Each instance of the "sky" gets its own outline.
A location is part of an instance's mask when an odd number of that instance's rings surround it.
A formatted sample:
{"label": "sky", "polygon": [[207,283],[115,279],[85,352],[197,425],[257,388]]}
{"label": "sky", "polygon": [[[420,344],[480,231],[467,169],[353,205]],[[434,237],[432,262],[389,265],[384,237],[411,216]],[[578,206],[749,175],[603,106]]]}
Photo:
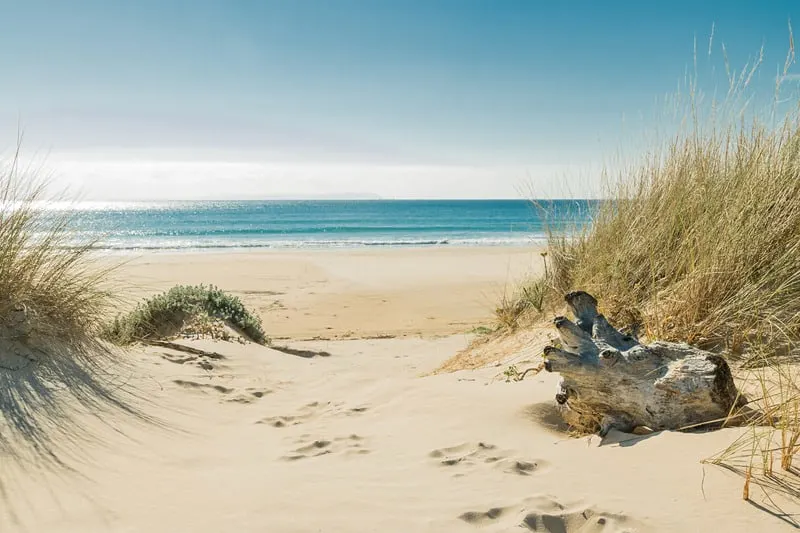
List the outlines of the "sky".
{"label": "sky", "polygon": [[[764,46],[766,52],[761,83],[768,90],[788,49],[788,20],[800,18],[800,3],[793,1],[696,1],[374,0],[72,0],[0,0],[5,25],[0,34],[0,147],[7,158],[13,151],[19,130],[23,132],[23,151],[57,183],[86,199],[231,199],[354,195],[393,198],[445,198],[588,197],[598,193],[600,167],[619,150],[633,145],[650,128],[666,94],[674,92],[692,67],[696,41],[701,62],[705,61],[713,26],[713,57],[720,56],[723,42],[732,65],[742,65]],[[800,82],[794,66],[789,80]]]}

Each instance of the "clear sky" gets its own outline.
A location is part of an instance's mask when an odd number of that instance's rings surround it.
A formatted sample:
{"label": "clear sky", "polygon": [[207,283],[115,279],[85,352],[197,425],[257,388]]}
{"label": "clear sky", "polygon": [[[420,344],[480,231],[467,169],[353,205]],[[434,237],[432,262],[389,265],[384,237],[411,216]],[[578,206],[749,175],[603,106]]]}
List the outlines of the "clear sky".
{"label": "clear sky", "polygon": [[72,0],[0,0],[4,22],[0,37],[0,139],[7,152],[13,147],[18,121],[24,126],[26,151],[47,153],[46,164],[58,180],[91,199],[222,198],[367,193],[390,197],[515,197],[532,185],[536,196],[579,196],[598,182],[596,171],[603,154],[612,154],[645,117],[652,116],[659,98],[675,90],[692,61],[694,38],[705,49],[713,23],[715,47],[724,41],[733,65],[742,64],[764,44],[767,51],[763,84],[771,84],[788,46],[787,21],[800,18],[800,1],[709,1],[360,0]]}

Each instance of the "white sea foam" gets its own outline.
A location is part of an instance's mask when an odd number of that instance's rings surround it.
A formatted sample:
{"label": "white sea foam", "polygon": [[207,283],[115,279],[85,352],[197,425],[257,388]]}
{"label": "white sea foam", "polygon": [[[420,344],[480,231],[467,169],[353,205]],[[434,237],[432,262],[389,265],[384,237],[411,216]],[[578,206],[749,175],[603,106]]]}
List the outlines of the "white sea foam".
{"label": "white sea foam", "polygon": [[432,247],[455,246],[473,247],[490,246],[528,246],[546,243],[546,235],[529,235],[525,236],[502,237],[496,236],[489,237],[425,239],[402,238],[396,239],[351,239],[329,240],[316,239],[300,240],[249,240],[245,241],[223,240],[177,240],[173,239],[157,241],[151,240],[114,240],[101,242],[97,245],[98,249],[113,252],[162,251],[166,252],[197,251],[216,251],[271,249],[277,250],[300,249],[339,249],[381,247]]}

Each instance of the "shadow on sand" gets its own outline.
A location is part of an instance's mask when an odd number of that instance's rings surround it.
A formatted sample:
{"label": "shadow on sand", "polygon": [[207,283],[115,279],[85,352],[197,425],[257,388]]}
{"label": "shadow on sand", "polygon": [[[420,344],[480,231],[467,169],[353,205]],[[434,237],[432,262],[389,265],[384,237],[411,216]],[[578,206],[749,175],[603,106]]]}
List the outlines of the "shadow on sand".
{"label": "shadow on sand", "polygon": [[14,486],[19,480],[49,474],[64,475],[68,473],[81,477],[75,466],[87,460],[86,445],[104,445],[97,429],[104,426],[117,434],[125,435],[124,426],[129,423],[165,426],[162,422],[141,410],[151,402],[126,383],[126,366],[116,352],[100,346],[93,347],[96,352],[90,355],[85,351],[77,356],[66,347],[48,346],[46,350],[25,346],[27,355],[22,358],[13,354],[20,352],[6,340],[0,346],[0,457],[4,463],[0,484],[1,522],[7,520],[19,523],[11,495],[18,501],[24,501],[24,497]]}

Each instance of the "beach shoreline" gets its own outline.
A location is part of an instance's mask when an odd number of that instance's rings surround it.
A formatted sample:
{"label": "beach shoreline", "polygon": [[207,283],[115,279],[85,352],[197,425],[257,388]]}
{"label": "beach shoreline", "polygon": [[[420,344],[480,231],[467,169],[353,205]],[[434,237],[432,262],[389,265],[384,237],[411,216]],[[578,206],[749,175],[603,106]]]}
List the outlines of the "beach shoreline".
{"label": "beach shoreline", "polygon": [[507,249],[515,250],[537,248],[546,248],[548,239],[544,236],[536,236],[524,241],[511,241],[503,243],[485,244],[442,243],[430,244],[388,244],[327,246],[323,245],[305,246],[286,246],[286,247],[263,245],[248,247],[243,246],[196,248],[136,248],[126,249],[95,246],[94,250],[98,257],[104,257],[142,258],[149,255],[168,256],[231,254],[253,254],[330,253],[341,253],[365,251],[402,251],[445,250],[484,250]]}
{"label": "beach shoreline", "polygon": [[102,252],[122,253],[193,251],[261,250],[390,248],[454,246],[460,247],[525,246],[544,243],[549,232],[586,225],[596,204],[589,200],[541,200],[549,210],[537,209],[529,199],[511,200],[397,200],[336,202],[316,201],[207,201],[139,203],[78,204],[71,212],[75,242],[93,241]]}
{"label": "beach shoreline", "polygon": [[[269,334],[278,339],[357,338],[384,336],[438,336],[465,333],[476,327],[492,323],[494,306],[503,293],[512,290],[518,282],[543,270],[540,247],[454,247],[357,249],[265,250],[228,253],[207,252],[147,253],[125,258],[114,283],[123,290],[125,308],[146,297],[180,284],[213,284],[239,297],[260,315]],[[112,263],[119,258],[103,258]]]}

